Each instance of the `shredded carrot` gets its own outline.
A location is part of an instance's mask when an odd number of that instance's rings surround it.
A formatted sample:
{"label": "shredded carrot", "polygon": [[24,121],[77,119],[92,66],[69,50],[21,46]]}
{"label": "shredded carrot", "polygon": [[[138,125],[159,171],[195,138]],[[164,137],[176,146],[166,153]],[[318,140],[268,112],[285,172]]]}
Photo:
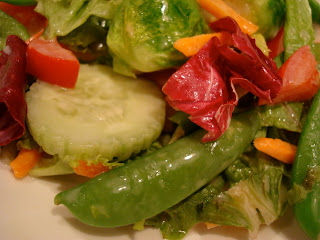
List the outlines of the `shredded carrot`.
{"label": "shredded carrot", "polygon": [[10,167],[11,167],[14,173],[15,177],[20,178],[22,178],[26,176],[29,172],[36,164],[40,159],[41,158],[41,154],[38,150],[34,149],[29,150],[27,149],[21,149],[21,150],[16,158],[10,163]]}
{"label": "shredded carrot", "polygon": [[212,223],[206,222],[205,222],[207,229],[210,229],[220,226],[220,225]]}
{"label": "shredded carrot", "polygon": [[28,39],[24,42],[26,42],[26,44],[28,44],[33,40],[40,37],[43,33],[44,31],[44,29],[41,29],[41,30],[33,35]]}
{"label": "shredded carrot", "polygon": [[219,39],[222,44],[231,44],[231,34],[227,32],[218,32],[216,33],[205,34],[197,35],[192,37],[182,38],[178,40],[174,43],[173,47],[182,53],[187,57],[190,57],[196,54],[212,37],[216,37]]}
{"label": "shredded carrot", "polygon": [[95,164],[97,165],[92,164],[88,165],[86,161],[80,160],[78,166],[74,167],[73,168],[75,172],[79,175],[84,176],[91,178],[92,178],[100,174],[110,170],[109,167],[105,166],[101,163]]}
{"label": "shredded carrot", "polygon": [[217,19],[223,18],[229,16],[233,18],[239,25],[242,31],[245,33],[250,35],[254,33],[258,30],[258,26],[254,24],[245,18],[241,16],[223,1],[221,0],[197,0],[197,1],[201,7],[210,13],[214,15]]}
{"label": "shredded carrot", "polygon": [[295,158],[295,156],[297,148],[296,146],[287,142],[283,141],[279,139],[275,139],[262,137],[254,140],[254,146],[260,151],[278,160],[288,164],[292,164]]}

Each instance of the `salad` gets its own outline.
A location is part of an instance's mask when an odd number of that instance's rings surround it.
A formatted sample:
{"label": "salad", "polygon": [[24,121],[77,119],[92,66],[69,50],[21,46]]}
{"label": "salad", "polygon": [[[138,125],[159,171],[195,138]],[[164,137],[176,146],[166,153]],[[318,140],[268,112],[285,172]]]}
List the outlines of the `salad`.
{"label": "salad", "polygon": [[295,219],[308,238],[318,239],[320,228],[319,220],[320,180],[319,174],[320,134],[320,81],[319,74],[320,48],[317,31],[320,20],[320,3],[316,0],[247,0],[243,1],[223,0],[163,0],[159,1],[137,0],[21,0],[0,2],[0,132],[1,160],[10,167],[14,178],[65,178],[69,176],[82,176],[78,185],[58,191],[53,200],[56,205],[63,204],[77,221],[98,228],[111,228],[129,226],[138,231],[150,227],[158,229],[164,239],[183,239],[197,226],[202,225],[209,229],[228,226],[247,230],[249,238],[256,238],[261,228],[286,218],[292,209]]}

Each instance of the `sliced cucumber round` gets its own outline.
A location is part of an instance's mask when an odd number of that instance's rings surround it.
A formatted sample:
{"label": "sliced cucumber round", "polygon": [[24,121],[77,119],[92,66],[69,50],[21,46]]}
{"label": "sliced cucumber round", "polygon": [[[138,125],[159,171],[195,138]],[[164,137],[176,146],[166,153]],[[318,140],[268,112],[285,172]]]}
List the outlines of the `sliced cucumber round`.
{"label": "sliced cucumber round", "polygon": [[85,160],[91,163],[117,161],[122,161],[150,146],[152,142],[158,138],[162,130],[165,117],[165,102],[159,88],[150,81],[138,78],[136,79],[123,76],[113,72],[111,68],[99,65],[81,65],[77,84],[74,89],[68,89],[46,83],[42,81],[37,81],[30,87],[30,91],[26,95],[26,99],[28,108],[27,119],[28,128],[35,141],[42,147],[44,151],[52,155],[58,155],[61,159],[68,160],[73,167],[80,160]]}

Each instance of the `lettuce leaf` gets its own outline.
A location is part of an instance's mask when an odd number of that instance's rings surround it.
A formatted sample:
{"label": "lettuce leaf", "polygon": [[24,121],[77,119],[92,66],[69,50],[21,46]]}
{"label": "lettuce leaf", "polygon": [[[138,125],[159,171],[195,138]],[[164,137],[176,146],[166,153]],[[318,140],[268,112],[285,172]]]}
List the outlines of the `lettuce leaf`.
{"label": "lettuce leaf", "polygon": [[88,1],[84,0],[37,0],[38,2],[37,6],[35,10],[46,17],[48,20],[48,26],[45,32],[46,37],[50,39],[56,36],[64,36],[66,35],[87,21],[90,16],[95,16],[103,18],[107,20],[111,20],[114,16],[116,10],[122,1],[123,0],[92,0]]}
{"label": "lettuce leaf", "polygon": [[6,40],[9,35],[15,35],[19,37],[23,40],[27,40],[30,36],[26,28],[20,23],[15,19],[4,12],[0,10],[0,23],[1,21],[0,28],[0,50],[3,50],[6,44]]}
{"label": "lettuce leaf", "polygon": [[221,175],[216,178],[209,184],[188,198],[158,215],[145,221],[145,225],[151,225],[160,229],[162,234],[165,239],[173,240],[182,239],[191,228],[196,224],[202,222],[208,222],[221,225],[227,225],[247,228],[251,236],[255,236],[261,224],[270,224],[281,216],[285,211],[287,204],[287,190],[289,185],[286,173],[287,170],[284,164],[254,150],[242,156],[227,168]]}
{"label": "lettuce leaf", "polygon": [[303,124],[303,119],[302,119],[304,107],[305,104],[301,102],[289,102],[287,103],[283,103],[275,105],[269,105],[261,106],[259,111],[262,121],[262,125],[266,127],[270,127],[270,126],[294,132],[301,132]]}

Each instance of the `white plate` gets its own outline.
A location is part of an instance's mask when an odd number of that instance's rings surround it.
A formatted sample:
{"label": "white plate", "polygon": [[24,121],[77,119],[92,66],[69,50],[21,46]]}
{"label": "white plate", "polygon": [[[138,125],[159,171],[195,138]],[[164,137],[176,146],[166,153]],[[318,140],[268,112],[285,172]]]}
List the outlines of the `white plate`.
{"label": "white plate", "polygon": [[[74,175],[58,177],[50,177],[38,179],[27,177],[21,180],[15,179],[9,167],[5,165],[0,161],[0,240],[7,240],[90,240],[106,239],[123,240],[162,240],[160,231],[149,228],[142,231],[135,231],[130,227],[124,227],[112,229],[96,228],[85,225],[74,218],[64,206],[54,206],[53,199],[56,194],[80,183],[83,179]],[[292,239],[307,240],[307,238],[294,220],[290,210],[288,213],[278,221],[270,226],[261,228],[258,235],[257,240],[287,240]],[[184,240],[220,240],[249,239],[247,231],[241,229],[226,227],[220,227],[208,230],[202,225],[198,225],[188,233]]]}

